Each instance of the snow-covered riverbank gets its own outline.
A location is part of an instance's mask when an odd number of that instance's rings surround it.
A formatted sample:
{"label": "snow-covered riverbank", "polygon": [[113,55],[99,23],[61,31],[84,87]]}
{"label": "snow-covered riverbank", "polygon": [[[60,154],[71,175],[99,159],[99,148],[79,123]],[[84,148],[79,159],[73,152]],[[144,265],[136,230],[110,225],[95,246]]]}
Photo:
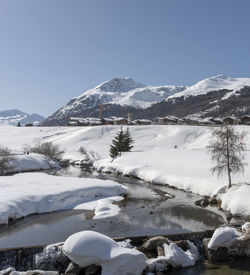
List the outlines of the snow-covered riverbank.
{"label": "snow-covered riverbank", "polygon": [[[39,140],[52,142],[60,146],[65,152],[64,157],[73,160],[81,160],[83,157],[79,151],[80,146],[85,147],[87,151],[93,151],[98,158],[94,163],[94,167],[98,170],[104,172],[113,172],[136,176],[144,180],[160,184],[167,184],[182,189],[204,195],[212,196],[218,194],[222,201],[222,208],[230,211],[234,214],[244,215],[245,216],[250,215],[250,205],[247,199],[250,195],[250,186],[249,181],[250,175],[250,171],[247,167],[244,175],[233,175],[233,182],[234,186],[230,191],[226,192],[227,178],[225,177],[219,179],[212,175],[210,171],[212,164],[206,150],[210,135],[210,128],[203,126],[130,126],[131,134],[135,141],[134,147],[131,152],[125,153],[119,158],[113,161],[109,157],[109,146],[113,137],[120,127],[116,126],[76,127],[36,127],[32,128],[12,127],[1,127],[0,144],[15,150],[21,150],[24,144],[28,144],[33,145],[35,141]],[[246,126],[236,126],[239,131],[245,130],[250,137],[250,127]],[[246,161],[250,164],[250,152],[246,151]],[[247,148],[250,148],[250,141],[248,138],[247,143]]]}
{"label": "snow-covered riverbank", "polygon": [[111,202],[122,200],[122,195],[126,192],[126,187],[112,181],[107,181],[96,179],[87,179],[51,176],[43,173],[24,173],[11,176],[4,176],[0,177],[0,187],[2,195],[0,199],[0,224],[6,224],[11,219],[17,219],[32,214],[49,212],[66,209],[78,209],[95,210],[95,218],[101,218],[113,216],[119,213],[119,207]]}

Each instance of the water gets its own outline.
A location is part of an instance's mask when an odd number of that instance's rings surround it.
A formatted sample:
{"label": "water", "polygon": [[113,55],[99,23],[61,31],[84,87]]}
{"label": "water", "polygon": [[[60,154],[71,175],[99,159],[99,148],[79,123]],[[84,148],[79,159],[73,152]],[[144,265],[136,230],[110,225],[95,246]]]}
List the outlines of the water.
{"label": "water", "polygon": [[126,185],[128,188],[127,197],[119,203],[121,210],[118,216],[101,219],[92,219],[93,215],[93,211],[75,210],[69,210],[43,214],[33,215],[17,222],[4,231],[0,233],[0,247],[5,248],[42,245],[64,241],[67,237],[76,232],[83,230],[94,230],[112,237],[126,237],[150,235],[178,233],[213,229],[225,223],[224,213],[214,208],[202,208],[194,206],[193,202],[201,197],[200,196],[182,191],[173,189],[163,186],[149,184],[139,180],[113,175],[106,175],[83,171],[73,167],[67,170],[61,170],[53,173],[59,176],[73,176],[82,177],[83,181],[90,177],[105,179],[111,179]]}

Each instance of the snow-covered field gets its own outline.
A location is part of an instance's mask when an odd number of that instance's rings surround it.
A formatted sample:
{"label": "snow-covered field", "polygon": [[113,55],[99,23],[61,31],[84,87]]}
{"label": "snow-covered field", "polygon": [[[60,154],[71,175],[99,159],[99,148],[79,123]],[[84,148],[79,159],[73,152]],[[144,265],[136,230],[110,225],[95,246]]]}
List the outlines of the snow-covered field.
{"label": "snow-covered field", "polygon": [[[147,181],[162,184],[167,184],[203,195],[215,195],[227,185],[227,177],[219,178],[211,174],[210,169],[212,164],[206,150],[210,135],[210,128],[203,126],[178,126],[151,125],[147,126],[131,126],[130,130],[135,142],[132,152],[125,153],[120,157],[113,161],[109,157],[109,146],[113,137],[120,127],[116,126],[74,127],[36,127],[32,128],[14,127],[1,127],[0,138],[0,146],[7,146],[11,149],[20,151],[25,143],[32,145],[39,139],[42,141],[50,141],[60,146],[65,152],[64,157],[74,160],[79,160],[83,158],[79,151],[79,147],[83,146],[89,151],[93,151],[98,154],[99,160],[94,161],[94,166],[101,171],[110,171],[137,176]],[[246,167],[245,175],[239,174],[233,176],[233,188],[225,193],[220,192],[220,196],[222,200],[222,207],[227,210],[231,210],[233,214],[250,215],[250,205],[248,199],[250,195],[250,186],[249,182],[250,174],[250,170]],[[236,126],[239,131],[245,130],[250,136],[250,127],[246,126]],[[250,164],[250,154],[247,150],[246,155],[246,161]],[[250,148],[250,139],[246,141],[248,150]]]}
{"label": "snow-covered field", "polygon": [[121,196],[126,192],[126,187],[112,181],[106,181],[98,179],[85,179],[69,177],[60,177],[48,175],[44,173],[23,173],[12,176],[4,176],[0,177],[0,189],[2,195],[0,199],[0,224],[7,224],[9,219],[15,219],[36,213],[42,213],[65,209],[80,209],[95,210],[95,218],[101,218],[115,215],[119,212],[119,208],[117,205],[113,205],[112,202],[122,200]]}

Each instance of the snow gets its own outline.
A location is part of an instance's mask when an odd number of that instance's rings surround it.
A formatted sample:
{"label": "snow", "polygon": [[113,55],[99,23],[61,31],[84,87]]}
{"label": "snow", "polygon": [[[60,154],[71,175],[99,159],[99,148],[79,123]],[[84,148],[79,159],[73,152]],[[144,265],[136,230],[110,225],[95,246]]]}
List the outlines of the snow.
{"label": "snow", "polygon": [[81,109],[82,110],[92,108],[100,104],[104,104],[108,103],[112,104],[129,105],[138,108],[146,108],[150,106],[154,103],[162,101],[168,96],[178,92],[182,91],[186,88],[182,86],[168,86],[170,85],[154,87],[145,85],[137,82],[130,78],[116,78],[105,82],[99,85],[92,89],[86,91],[79,96],[74,98],[56,112],[56,117],[61,118],[67,115],[74,116],[74,112]]}
{"label": "snow", "polygon": [[0,186],[1,192],[5,195],[0,197],[0,224],[7,224],[10,218],[17,219],[26,216],[30,214],[50,212],[65,209],[88,209],[92,210],[96,209],[97,218],[99,218],[116,215],[119,211],[118,206],[112,207],[112,202],[122,199],[121,195],[125,194],[126,188],[121,185],[110,180],[106,181],[98,179],[85,179],[69,177],[63,177],[53,176],[42,173],[25,173],[12,176],[4,176],[0,177]]}
{"label": "snow", "polygon": [[250,86],[250,78],[234,78],[221,75],[217,75],[219,76],[214,76],[200,81],[194,85],[189,87],[183,91],[179,93],[175,93],[174,95],[168,97],[168,99],[180,97],[184,96],[185,98],[191,96],[195,96],[205,94],[212,91],[222,90],[225,89],[231,90],[233,91],[225,95],[223,99],[226,99],[239,90],[245,86]]}
{"label": "snow", "polygon": [[167,271],[169,265],[171,265],[175,268],[176,267],[184,267],[193,266],[199,258],[199,253],[197,248],[192,242],[188,241],[187,240],[189,249],[186,251],[184,251],[174,243],[170,243],[168,246],[165,242],[163,245],[164,251],[165,256],[159,256],[156,258],[149,259],[147,260],[148,266],[150,272],[163,272]]}
{"label": "snow", "polygon": [[98,264],[102,266],[102,275],[115,275],[119,274],[122,275],[131,274],[137,275],[142,273],[146,266],[146,256],[142,253],[135,249],[124,248],[110,238],[102,234],[92,231],[83,231],[72,235],[65,242],[63,248],[64,253],[71,259],[71,261],[77,264],[81,267],[85,267],[92,264]]}
{"label": "snow", "polygon": [[237,237],[241,236],[241,232],[240,234],[235,228],[226,227],[224,228],[217,228],[214,233],[208,244],[208,248],[210,249],[214,249],[220,247],[225,247],[227,248],[231,246],[237,239]]}
{"label": "snow", "polygon": [[30,155],[23,155],[25,154],[19,155],[13,155],[10,157],[14,158],[9,162],[9,168],[8,172],[10,173],[17,172],[36,171],[40,170],[55,169],[59,169],[60,165],[56,162],[43,155],[32,153],[28,154]]}
{"label": "snow", "polygon": [[242,225],[242,232],[245,233],[250,234],[250,222],[246,222],[246,223]]}
{"label": "snow", "polygon": [[49,271],[37,270],[19,271],[15,271],[17,270],[13,267],[9,267],[9,268],[0,271],[0,275],[28,275],[32,274],[47,275],[59,275],[59,272],[55,271]]}
{"label": "snow", "polygon": [[[123,153],[122,156],[112,161],[109,155],[109,147],[112,139],[120,128],[120,126],[110,126],[80,127],[9,127],[5,126],[1,127],[0,136],[0,146],[6,146],[15,151],[21,151],[24,144],[28,144],[32,146],[37,140],[51,142],[57,145],[65,151],[64,158],[80,162],[84,156],[78,151],[82,145],[89,152],[95,152],[94,166],[98,171],[120,173],[135,176],[147,181],[160,184],[172,186],[202,195],[206,195],[210,196],[217,195],[220,190],[225,190],[220,196],[223,209],[230,211],[234,214],[243,215],[250,215],[250,205],[247,200],[250,196],[250,186],[248,180],[250,177],[250,170],[246,169],[244,174],[236,174],[232,176],[233,186],[230,190],[226,190],[227,183],[227,177],[218,178],[211,174],[210,168],[214,165],[206,151],[211,132],[211,127],[205,126],[169,125],[156,125],[134,126],[130,126],[131,137],[135,140],[134,147],[131,152]],[[246,139],[246,162],[250,163],[250,139]],[[246,132],[249,137],[250,131],[249,126],[235,126],[237,130]]]}
{"label": "snow", "polygon": [[232,214],[239,214],[243,216],[248,216],[250,213],[249,209],[250,207],[249,198],[250,194],[249,189],[250,191],[250,184],[248,183],[241,183],[243,184],[238,184],[231,187],[226,193],[222,194],[219,196],[222,201],[222,205],[221,205],[223,209],[228,209],[230,210]]}
{"label": "snow", "polygon": [[28,114],[16,109],[12,110],[10,110],[0,111],[0,125],[10,125],[17,126],[18,122],[20,122],[22,126],[28,123],[31,123],[35,125],[38,125],[41,121],[45,119],[44,117],[38,114]]}
{"label": "snow", "polygon": [[180,267],[178,266],[184,267],[193,266],[198,259],[199,257],[199,253],[197,248],[192,242],[188,241],[187,240],[189,248],[185,253],[180,247],[179,247],[174,243],[169,244],[171,245],[163,244],[165,255],[166,260],[174,267]]}

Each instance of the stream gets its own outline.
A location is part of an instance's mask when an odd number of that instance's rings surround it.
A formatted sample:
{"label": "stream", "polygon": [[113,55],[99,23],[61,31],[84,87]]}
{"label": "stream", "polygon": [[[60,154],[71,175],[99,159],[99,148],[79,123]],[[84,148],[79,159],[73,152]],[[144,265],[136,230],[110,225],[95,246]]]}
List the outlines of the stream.
{"label": "stream", "polygon": [[93,230],[102,233],[111,237],[126,237],[165,234],[180,233],[195,231],[202,231],[215,228],[225,223],[225,213],[216,209],[211,207],[203,208],[194,206],[194,201],[201,197],[195,194],[173,189],[162,185],[154,185],[140,180],[122,176],[86,171],[74,167],[57,171],[47,171],[47,173],[59,176],[80,177],[84,180],[88,178],[98,178],[106,180],[113,180],[128,186],[127,195],[124,200],[118,203],[121,209],[117,216],[100,219],[93,219],[93,211],[81,210],[70,210],[58,211],[50,213],[32,215],[16,222],[0,232],[0,248],[8,248],[41,245],[65,241],[67,237],[76,232],[84,230]]}

